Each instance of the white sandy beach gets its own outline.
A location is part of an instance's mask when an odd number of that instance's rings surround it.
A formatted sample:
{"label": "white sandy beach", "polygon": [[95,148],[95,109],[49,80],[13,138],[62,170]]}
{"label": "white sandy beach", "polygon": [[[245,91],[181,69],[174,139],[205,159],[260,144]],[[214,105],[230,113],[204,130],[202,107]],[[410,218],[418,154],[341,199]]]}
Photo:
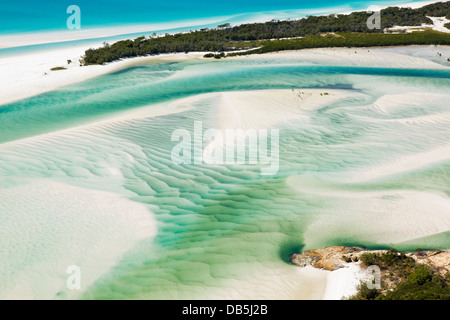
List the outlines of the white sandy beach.
{"label": "white sandy beach", "polygon": [[[217,116],[221,127],[242,127],[246,129],[262,126],[272,127],[280,123],[294,119],[308,118],[307,114],[329,103],[347,97],[345,91],[329,90],[327,95],[321,95],[323,90],[317,89],[300,90],[262,90],[205,94],[179,100],[169,103],[126,111],[103,120],[68,129],[5,143],[0,148],[3,154],[14,155],[21,154],[20,158],[36,157],[35,153],[44,150],[50,155],[63,154],[68,160],[80,155],[79,152],[89,152],[82,141],[87,134],[95,148],[102,147],[104,154],[113,154],[112,150],[119,142],[111,141],[95,132],[102,128],[132,120],[143,119],[185,111],[199,100],[214,96],[221,97],[222,102],[217,108],[221,110]],[[216,288],[208,292],[209,296],[218,299],[289,299],[310,300],[325,299],[336,300],[354,293],[355,285],[359,280],[359,271],[353,268],[348,268],[333,272],[309,268],[298,268],[279,261],[275,262],[253,265],[254,271],[249,277],[229,281],[225,288]],[[127,228],[122,236],[127,242],[120,238],[114,240],[121,240],[123,251],[134,241],[154,235],[155,223],[152,216],[145,213],[145,208],[120,197],[114,199],[108,195],[116,209],[107,207],[102,209],[93,204],[83,211],[90,217],[82,217],[84,221],[95,227],[100,217],[109,223],[101,227],[116,228],[109,216],[103,217],[106,209],[117,220],[125,219],[121,214],[127,205],[135,210],[136,216],[128,218],[125,224]],[[52,184],[47,191],[47,182],[38,180],[6,190],[13,202],[15,194],[27,193],[31,203],[36,203],[36,198],[42,192],[49,192],[54,195],[55,204],[51,203],[55,210],[65,202],[64,206],[69,207],[68,222],[62,220],[59,224],[64,228],[75,219],[72,213],[77,211],[78,207],[74,197],[93,198],[92,203],[102,203],[95,198],[105,196],[103,192],[58,184],[56,190]],[[75,252],[84,262],[83,267],[93,269],[87,276],[87,284],[91,283],[116,262],[118,256],[111,252],[95,253],[98,261],[91,261],[92,251],[78,252],[82,248],[78,247],[70,252]],[[38,284],[31,282],[31,276],[23,269],[23,276],[11,278],[11,291],[4,297],[9,298],[24,297],[32,299],[36,296],[32,289]],[[59,279],[49,277],[47,281],[51,285],[39,289],[38,296],[44,295],[50,299],[58,290]],[[111,165],[105,163],[104,174],[111,180],[109,184],[113,185],[123,178],[111,161]],[[145,157],[140,150],[132,150],[135,146],[129,145],[130,150],[122,150],[120,156],[127,160],[126,154],[141,154]],[[71,264],[70,255],[62,255],[57,265]],[[23,205],[18,212],[24,215],[34,212]],[[72,175],[83,175],[81,165],[78,169],[70,168]],[[83,145],[83,149],[73,153],[71,144]],[[47,219],[57,219],[57,211],[48,213]],[[11,233],[15,232],[16,228],[10,225],[11,220],[3,223],[8,226]],[[42,263],[42,267],[52,271],[56,266]],[[41,155],[34,160],[37,166],[46,156]],[[139,221],[136,225],[137,230],[127,231],[133,228],[133,221]],[[89,243],[93,240],[83,234],[83,239]],[[42,200],[42,206],[49,206],[48,200]],[[125,238],[129,233],[136,233],[135,237]],[[21,166],[21,161],[17,158],[14,165]],[[62,242],[62,238],[56,238],[51,241]],[[95,209],[101,213],[92,213]],[[255,108],[262,109],[258,113]],[[278,107],[274,109],[274,102]],[[71,142],[68,146],[65,141]]]}
{"label": "white sandy beach", "polygon": [[[70,84],[87,80],[94,77],[121,69],[136,63],[159,60],[181,61],[188,59],[202,59],[204,53],[172,54],[125,59],[99,66],[82,67],[79,62],[85,51],[91,47],[98,47],[102,45],[100,41],[90,46],[82,45],[73,45],[58,49],[51,49],[12,55],[0,56],[0,84],[2,91],[0,98],[0,105],[5,104],[57,89]],[[443,68],[443,64],[447,66],[446,59],[450,57],[450,46],[408,46],[410,47],[378,48],[333,48],[290,51],[230,58],[237,59],[296,58],[310,63],[324,65],[357,66],[396,68],[426,68],[430,69]],[[72,30],[31,34],[0,36],[0,48],[4,48],[85,39],[89,39],[168,28],[166,24],[146,25],[125,26],[118,28],[107,28]],[[444,17],[432,18],[434,24],[420,27],[394,27],[393,30],[405,30],[409,32],[418,28],[430,27],[440,32],[450,32],[443,25],[449,21]],[[416,3],[408,3],[399,6],[417,8],[435,1],[425,1]],[[221,17],[212,19],[206,19],[190,22],[198,25],[212,23]],[[184,21],[169,27],[175,28],[185,25]],[[378,10],[388,6],[371,7],[369,10]],[[56,67],[63,67],[67,70],[50,71]],[[441,62],[436,57],[439,52]]]}
{"label": "white sandy beach", "polygon": [[[15,56],[0,57],[0,69],[2,70],[0,78],[0,85],[2,89],[0,97],[0,105],[5,104],[55,90],[64,86],[75,83],[84,81],[98,76],[125,68],[134,64],[146,61],[182,61],[188,59],[201,59],[204,53],[178,54],[173,54],[125,59],[107,64],[103,65],[99,65],[81,66],[79,61],[87,48],[83,46],[76,46],[78,47],[50,50],[28,53]],[[55,67],[63,67],[67,70],[51,71]],[[71,63],[67,62],[71,59]]]}
{"label": "white sandy beach", "polygon": [[[64,86],[83,81],[128,67],[134,64],[150,61],[176,61],[201,60],[204,53],[173,54],[126,59],[104,65],[80,66],[79,59],[87,48],[82,46],[43,51],[12,56],[0,57],[0,88],[0,105],[9,103],[58,89]],[[343,193],[355,206],[355,213],[358,203],[370,204],[375,211],[384,206],[383,197],[396,196],[400,199],[391,209],[401,213],[396,216],[385,214],[382,219],[375,215],[349,215],[347,220],[366,226],[372,222],[374,239],[383,237],[394,244],[448,230],[450,223],[448,216],[449,202],[440,195],[402,190],[397,192],[356,194],[351,192]],[[349,48],[315,49],[238,57],[230,59],[285,59],[294,58],[308,63],[320,65],[399,68],[448,69],[444,61],[450,54],[450,46],[414,46],[394,48]],[[295,107],[296,97],[279,90],[270,90],[262,92],[221,93],[223,97],[220,117],[223,128],[235,128],[271,127],[278,122],[288,121],[293,118],[306,118],[308,112],[345,96],[341,91],[331,91],[329,96],[320,96],[321,90],[307,90],[308,98],[302,111]],[[282,298],[314,299],[322,298],[332,300],[353,294],[357,283],[364,276],[359,269],[351,268],[342,269],[332,272],[306,269],[299,271],[287,267],[280,271],[274,271],[276,266],[268,266],[250,280],[236,281],[237,290],[230,293],[218,291],[217,295],[227,298],[254,298],[252,294],[256,285],[261,285],[260,298],[273,298],[272,288],[279,288],[275,285],[268,288],[261,284],[269,277],[286,285],[289,289]],[[358,179],[367,180],[427,165],[431,155],[435,161],[449,159],[449,145],[434,149],[427,153],[397,160],[361,173],[355,173]],[[317,235],[340,224],[344,228],[347,221],[341,219],[338,211],[336,215],[319,217],[305,234],[307,245],[314,246],[320,243],[315,240]],[[144,230],[134,230],[132,222],[127,227],[138,235],[123,246],[123,251],[139,240],[154,233],[151,217],[146,216],[146,210],[138,206],[135,219],[146,222]],[[66,201],[70,193],[80,192],[89,197],[103,196],[102,192],[91,194],[81,189],[49,185],[49,189]],[[142,108],[107,121],[120,121],[131,118],[148,117],[147,109]],[[312,290],[298,293],[294,284],[288,282],[294,278]],[[308,190],[297,188],[301,183],[294,177],[288,181],[299,192],[315,192],[308,183]],[[103,273],[118,257],[112,254],[105,256],[105,264],[102,268]],[[36,139],[46,140],[47,135],[22,140],[21,144],[34,143]],[[119,213],[113,211],[103,213],[108,219],[120,217]],[[328,197],[334,197],[337,191],[320,189]],[[130,204],[122,199],[113,199],[121,206],[125,207]],[[399,95],[388,102],[392,104],[406,98]],[[152,109],[153,115],[164,114],[163,107],[159,109]],[[436,62],[436,52],[442,53],[442,64]],[[342,201],[342,212],[352,206]],[[19,283],[15,285],[20,292],[26,289]],[[66,70],[50,71],[55,67],[66,67]],[[272,109],[275,101],[282,107],[276,110]],[[69,215],[64,223],[70,224],[73,217]],[[63,256],[61,263],[69,264],[68,258]],[[82,127],[73,129],[77,133],[86,129]],[[92,274],[91,281],[95,280],[100,274]],[[96,252],[92,252],[89,257],[94,261]],[[420,215],[425,210],[430,211],[428,216]],[[14,196],[14,189],[10,189],[12,200]],[[111,221],[111,230],[117,227]],[[375,232],[384,229],[384,235]],[[260,113],[256,118],[256,105]],[[3,148],[9,149],[9,145],[4,143]],[[416,199],[410,204],[406,199]],[[17,293],[13,289],[11,298]],[[94,206],[91,211],[98,211]],[[178,103],[174,108],[184,104]],[[28,190],[20,190],[22,194]]]}
{"label": "white sandy beach", "polygon": [[[2,201],[0,205],[0,212],[13,210],[13,214],[1,216],[2,232],[0,239],[8,244],[6,253],[4,245],[0,250],[0,256],[9,258],[0,262],[2,273],[9,276],[2,279],[2,289],[0,293],[0,299],[55,299],[59,292],[65,292],[67,298],[73,299],[78,298],[82,291],[94,282],[120,260],[123,254],[143,239],[156,236],[156,224],[153,217],[144,205],[128,200],[113,193],[92,190],[61,183],[51,182],[45,179],[10,180],[17,185],[9,188],[2,188]],[[67,291],[62,284],[67,275],[61,272],[71,265],[81,267],[83,280],[82,290]],[[36,216],[36,208],[42,206],[48,210]],[[24,263],[24,257],[28,257],[31,263]]]}
{"label": "white sandy beach", "polygon": [[[262,60],[270,58],[299,59],[306,63],[312,63],[320,65],[347,66],[372,67],[385,68],[413,68],[436,69],[445,69],[449,67],[446,64],[445,57],[450,57],[450,46],[404,46],[400,47],[380,47],[358,48],[324,48],[310,49],[278,52],[259,55],[253,55],[237,57],[232,59],[258,59]],[[442,55],[442,59],[436,60],[438,52]],[[442,64],[436,62],[434,60],[442,62]]]}
{"label": "white sandy beach", "polygon": [[[135,64],[150,61],[183,61],[203,58],[204,53],[172,54],[131,58],[102,65],[81,66],[79,61],[87,48],[83,46],[77,46],[68,48],[41,51],[11,56],[0,57],[0,69],[2,70],[0,78],[0,86],[2,90],[0,97],[0,105],[9,103],[51,91],[73,83],[81,82],[101,75],[119,70]],[[301,50],[228,58],[226,59],[275,59],[280,58],[287,59],[291,58],[300,59],[307,63],[325,65],[397,68],[412,68],[445,69],[445,65],[439,64],[433,61],[439,51],[442,55],[441,60],[445,63],[445,57],[450,57],[450,46],[413,46],[411,47],[385,48],[338,48]],[[55,67],[63,67],[67,70],[50,71]],[[71,60],[70,65],[67,60]]]}
{"label": "white sandy beach", "polygon": [[[242,127],[246,129],[258,127],[274,127],[281,122],[290,121],[294,119],[308,121],[308,113],[332,102],[347,97],[346,91],[330,90],[326,96],[320,95],[321,89],[305,89],[303,90],[266,90],[214,93],[200,95],[175,101],[171,103],[125,111],[108,119],[86,125],[65,130],[28,138],[3,144],[1,149],[8,154],[21,154],[26,157],[29,150],[33,150],[38,146],[46,151],[54,149],[61,151],[63,141],[75,141],[97,128],[105,127],[126,121],[155,117],[174,112],[183,112],[199,100],[214,96],[221,97],[222,103],[216,107],[221,111],[216,115],[222,128]],[[447,213],[450,207],[447,200],[440,196],[419,192],[401,191],[362,193],[341,191],[321,185],[314,187],[313,182],[293,177],[287,180],[293,189],[303,193],[322,193],[326,198],[338,197],[344,201],[341,210],[336,212],[336,216],[319,215],[315,222],[311,224],[305,234],[306,248],[314,248],[322,245],[318,240],[324,233],[332,234],[335,226],[360,225],[362,230],[369,230],[372,240],[383,239],[392,243],[398,243],[448,230],[450,223]],[[368,275],[356,266],[332,271],[291,267],[280,262],[255,267],[256,272],[249,278],[230,281],[229,287],[210,291],[212,297],[227,299],[315,299],[337,300],[354,294],[359,281]],[[424,165],[420,157],[408,159],[406,169]],[[359,208],[370,203],[373,212],[361,215]],[[382,176],[385,171],[381,169],[365,177],[358,174],[363,179],[373,179],[377,174]],[[114,142],[99,141],[96,145],[106,148],[116,146]],[[12,298],[18,289],[18,294],[27,290],[20,282],[11,293]],[[400,199],[392,205],[386,199],[394,196]],[[108,175],[116,179],[121,177],[116,175],[112,164],[112,170]],[[386,207],[391,208],[386,212],[376,210]],[[70,158],[69,149],[63,153]],[[66,200],[70,198],[65,194],[60,194]],[[115,257],[106,258],[113,262]],[[129,154],[138,154],[136,150]],[[392,216],[391,211],[398,213]],[[396,167],[390,171],[396,172]],[[350,215],[347,211],[355,212]],[[420,214],[427,211],[427,215]],[[255,288],[259,288],[256,295]]]}

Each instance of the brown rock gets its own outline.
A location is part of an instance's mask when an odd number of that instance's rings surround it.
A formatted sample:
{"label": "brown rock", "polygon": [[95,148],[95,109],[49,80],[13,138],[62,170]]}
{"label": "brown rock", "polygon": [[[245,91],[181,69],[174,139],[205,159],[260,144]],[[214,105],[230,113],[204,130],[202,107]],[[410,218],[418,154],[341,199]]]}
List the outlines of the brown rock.
{"label": "brown rock", "polygon": [[[350,263],[359,263],[359,256],[364,253],[376,253],[374,252],[382,253],[387,250],[368,250],[358,247],[333,246],[319,249],[314,249],[297,254],[292,254],[290,258],[292,263],[301,267],[310,266],[331,271],[345,267]],[[440,274],[444,276],[448,273],[450,273],[450,251],[445,251],[437,250],[429,251],[421,250],[423,251],[412,253],[407,253],[406,255],[414,258],[417,262],[426,264],[438,270]]]}
{"label": "brown rock", "polygon": [[[342,258],[343,255],[356,253],[362,251],[362,248],[354,247],[334,246],[320,249],[315,249],[304,252],[299,254],[295,254],[291,255],[291,262],[302,267],[310,265],[316,268],[319,268],[331,271],[341,268],[345,267],[345,262]],[[356,256],[351,259],[357,259]]]}

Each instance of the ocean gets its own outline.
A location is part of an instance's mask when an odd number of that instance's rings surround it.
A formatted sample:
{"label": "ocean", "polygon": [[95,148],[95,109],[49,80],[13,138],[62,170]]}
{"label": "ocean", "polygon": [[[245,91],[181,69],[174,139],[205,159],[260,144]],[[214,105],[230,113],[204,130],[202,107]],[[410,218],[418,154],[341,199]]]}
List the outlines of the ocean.
{"label": "ocean", "polygon": [[[86,0],[68,1],[60,1],[48,0],[38,1],[23,0],[15,2],[9,2],[3,1],[0,6],[0,35],[20,33],[55,31],[63,31],[67,29],[66,22],[69,15],[66,11],[70,5],[77,5],[81,11],[81,28],[116,27],[130,25],[183,22],[185,27],[197,26],[195,22],[204,19],[214,19],[216,23],[253,21],[277,19],[298,18],[322,12],[326,14],[360,10],[366,10],[371,6],[386,6],[390,4],[395,4],[421,2],[412,0],[396,1],[349,1],[309,0],[295,1],[291,0],[275,1],[243,1],[213,2],[204,0],[200,1],[156,1],[140,0],[134,1],[112,0],[102,0],[90,1]],[[152,32],[157,30],[147,30]]]}
{"label": "ocean", "polygon": [[[214,28],[221,24],[227,23],[238,25],[243,23],[264,22],[274,19],[296,19],[308,16],[369,10],[374,10],[392,5],[407,4],[413,6],[424,3],[424,1],[410,0],[388,1],[305,1],[242,1],[222,3],[214,3],[207,1],[132,1],[92,1],[82,0],[75,3],[71,1],[56,1],[48,0],[39,2],[26,0],[26,1],[2,3],[0,7],[0,57],[50,49],[56,49],[79,45],[98,47],[104,42],[112,43],[116,41],[155,34],[177,33],[206,28]],[[79,7],[79,29],[69,29],[67,24],[74,25],[74,20],[67,21],[78,13],[68,9],[72,4]]]}

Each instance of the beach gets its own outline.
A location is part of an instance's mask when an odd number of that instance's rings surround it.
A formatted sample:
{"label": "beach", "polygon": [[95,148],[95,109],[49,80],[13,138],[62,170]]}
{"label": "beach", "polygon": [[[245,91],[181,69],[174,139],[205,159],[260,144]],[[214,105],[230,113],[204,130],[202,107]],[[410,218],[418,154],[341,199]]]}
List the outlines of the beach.
{"label": "beach", "polygon": [[[0,274],[0,299],[262,299],[337,300],[355,293],[357,284],[368,275],[355,265],[329,272],[310,267],[300,268],[289,263],[289,254],[335,245],[352,244],[370,247],[396,247],[410,250],[423,245],[448,249],[450,201],[448,195],[450,148],[447,139],[450,119],[448,81],[450,46],[424,46],[310,49],[215,59],[204,59],[205,52],[166,54],[124,59],[102,65],[80,65],[86,45],[78,45],[0,56],[0,109],[1,113],[0,188],[5,198],[0,208]],[[280,131],[276,171],[267,177],[260,174],[266,163],[184,163],[178,166],[172,161],[173,131],[194,132],[196,122],[225,134],[228,129]],[[83,268],[83,290],[71,292],[66,286],[66,269],[71,264]],[[220,140],[204,142],[201,153],[215,154],[224,147]],[[51,42],[51,38],[23,40],[20,44]]]}
{"label": "beach", "polygon": [[[189,59],[201,59],[205,53],[179,54],[171,54],[148,57],[141,57],[126,59],[104,65],[99,65],[81,66],[80,61],[84,53],[88,48],[84,46],[79,46],[72,48],[46,50],[38,52],[26,53],[15,56],[7,57],[0,57],[0,66],[2,69],[2,76],[0,80],[0,85],[5,89],[0,98],[0,104],[4,104],[23,99],[54,90],[71,84],[88,80],[98,76],[116,71],[141,63],[155,61],[183,61]],[[66,69],[53,71],[51,69],[57,67],[63,67]],[[23,90],[25,84],[27,89]]]}
{"label": "beach", "polygon": [[[0,85],[5,89],[0,97],[0,104],[5,104],[55,90],[64,86],[83,81],[132,66],[140,63],[172,61],[176,62],[198,60],[202,60],[205,53],[190,53],[168,54],[124,59],[103,65],[80,66],[80,60],[87,49],[84,45],[72,48],[48,50],[14,56],[0,57],[0,66],[2,70],[2,76],[0,80]],[[450,48],[445,46],[413,46],[409,47],[385,48],[346,48],[312,49],[238,57],[226,58],[230,59],[265,59],[265,57],[287,59],[292,58],[303,59],[305,63],[309,62],[324,65],[355,66],[386,68],[412,68],[445,69],[446,62],[445,57],[450,57]],[[51,71],[56,67],[65,67],[65,70]],[[442,58],[436,59],[437,52],[442,54]],[[25,84],[28,90],[23,89]]]}
{"label": "beach", "polygon": [[[318,185],[317,189],[311,186],[317,183],[293,176],[287,180],[288,186],[302,194],[315,194],[316,190],[321,196],[340,198],[342,211],[354,206],[353,213],[342,219],[342,213],[336,212],[336,218],[327,214],[322,218],[320,214],[304,233],[305,249],[319,247],[326,242],[325,233],[332,235],[337,225],[344,229],[348,225],[355,229],[348,232],[356,237],[365,237],[356,230],[365,230],[367,240],[376,242],[380,239],[394,244],[441,233],[450,229],[447,213],[450,207],[446,198],[438,195],[408,191],[368,193],[345,191],[336,191],[334,187]],[[128,59],[99,66],[81,66],[76,62],[67,65],[67,59],[77,61],[84,48],[74,48],[17,57],[0,59],[4,72],[0,85],[6,89],[0,100],[3,104],[31,97],[136,65],[152,62],[181,62],[204,61],[202,53],[176,54]],[[354,293],[358,278],[358,270],[351,268],[331,272],[311,269],[298,270],[282,264],[271,263],[253,266],[253,275],[249,278],[245,277],[238,281],[227,281],[224,288],[239,288],[239,290],[230,289],[214,290],[210,292],[212,297],[231,299],[320,299],[339,299]],[[220,121],[214,124],[219,128],[242,128],[277,127],[281,123],[293,121],[309,121],[308,115],[337,100],[349,98],[348,91],[300,89],[292,92],[273,90],[255,92],[223,93],[219,96],[222,101],[218,113]],[[226,59],[230,61],[300,60],[306,63],[334,66],[384,68],[425,68],[433,70],[447,69],[444,65],[435,62],[433,53],[437,51],[450,54],[450,47],[418,47],[411,48],[314,49]],[[12,143],[2,144],[2,154],[11,154],[15,149],[32,150],[36,148],[51,148],[47,141],[57,146],[65,140],[83,139],[84,133],[101,130],[128,122],[148,119],[151,114],[157,117],[163,117],[171,112],[184,112],[204,100],[218,99],[217,93],[180,101],[171,106],[149,107],[125,112],[102,121],[48,135],[38,136]],[[419,154],[354,174],[356,180],[347,175],[347,183],[361,183],[381,177],[419,169],[428,166],[432,158],[436,163],[449,159],[448,148],[442,147],[423,154]],[[406,202],[393,204],[390,211],[404,214],[393,217],[388,211],[382,219],[369,213],[361,215],[357,201],[364,203],[373,202],[372,207],[386,208],[391,205],[381,199],[391,197],[403,198]],[[390,112],[397,101],[404,103],[408,95],[391,95],[386,101],[380,100],[375,106],[384,112]],[[443,115],[434,115],[427,118],[412,118],[404,122],[418,125],[443,121]],[[120,165],[110,164],[110,168],[102,174],[117,179],[122,179]],[[4,298],[23,297],[25,288],[18,284]],[[267,292],[265,285],[255,291],[262,279],[270,279],[274,285]],[[95,267],[99,273],[117,258],[105,256],[105,267]],[[14,194],[34,193],[29,190],[8,189],[13,199]],[[420,98],[429,101],[444,99],[435,94]],[[64,66],[68,70],[50,71],[55,66]],[[71,175],[83,177],[82,171],[73,171]],[[70,201],[68,195],[60,194],[64,202]],[[298,101],[303,101],[301,110],[294,106]],[[126,151],[136,159],[138,151]],[[77,191],[59,187],[68,192],[82,194]],[[148,236],[153,231],[144,231],[144,239]],[[155,228],[155,223],[147,222],[150,228]],[[428,216],[423,216],[423,210],[430,211]],[[37,187],[43,190],[42,182],[38,182]],[[51,298],[51,291],[42,296]],[[135,219],[146,220],[144,215]],[[410,203],[408,199],[415,199],[415,203]],[[93,280],[99,275],[91,274]],[[27,297],[34,298],[30,292]],[[35,188],[31,183],[28,188]]]}

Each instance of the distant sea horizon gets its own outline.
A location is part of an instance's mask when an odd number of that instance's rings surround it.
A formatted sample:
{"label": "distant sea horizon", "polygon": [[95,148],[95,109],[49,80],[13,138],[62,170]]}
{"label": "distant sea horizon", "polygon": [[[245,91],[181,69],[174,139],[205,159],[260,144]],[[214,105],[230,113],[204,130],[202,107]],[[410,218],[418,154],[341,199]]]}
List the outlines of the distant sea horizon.
{"label": "distant sea horizon", "polygon": [[72,1],[54,1],[46,0],[37,2],[26,0],[19,2],[2,3],[0,9],[0,49],[2,36],[38,33],[60,32],[68,30],[66,25],[67,19],[70,15],[66,12],[69,5],[77,5],[81,10],[81,29],[118,28],[137,26],[148,27],[147,32],[153,32],[173,30],[180,32],[187,31],[191,28],[214,27],[219,23],[230,23],[234,25],[245,23],[269,21],[273,19],[295,19],[315,15],[352,12],[397,5],[409,5],[417,7],[438,1],[408,0],[389,1],[383,0],[354,1],[304,0],[299,1],[285,0],[275,2],[267,0],[257,1],[232,1],[214,3],[203,0],[192,2],[174,0],[169,3],[164,2],[140,0],[131,2],[121,0],[109,1],[101,0],[93,2],[84,0]]}

